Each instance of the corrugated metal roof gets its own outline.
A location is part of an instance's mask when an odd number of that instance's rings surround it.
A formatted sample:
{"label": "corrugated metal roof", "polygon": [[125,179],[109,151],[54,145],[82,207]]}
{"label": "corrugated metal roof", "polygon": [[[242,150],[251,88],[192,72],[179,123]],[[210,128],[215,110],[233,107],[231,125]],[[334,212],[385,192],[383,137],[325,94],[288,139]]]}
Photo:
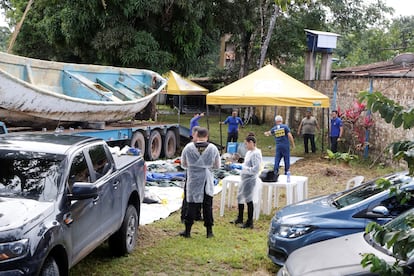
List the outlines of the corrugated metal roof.
{"label": "corrugated metal roof", "polygon": [[344,68],[332,70],[332,77],[397,77],[401,77],[414,78],[414,54],[410,53],[405,53],[397,56],[392,60],[388,61],[383,61],[365,65]]}

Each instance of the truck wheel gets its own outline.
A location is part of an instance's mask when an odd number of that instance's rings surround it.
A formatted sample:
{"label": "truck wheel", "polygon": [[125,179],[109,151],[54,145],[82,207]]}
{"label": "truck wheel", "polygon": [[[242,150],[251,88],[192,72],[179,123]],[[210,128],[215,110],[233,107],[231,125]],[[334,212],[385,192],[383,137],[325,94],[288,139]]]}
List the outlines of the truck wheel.
{"label": "truck wheel", "polygon": [[172,130],[168,130],[165,137],[164,141],[164,145],[163,150],[164,148],[164,154],[166,158],[172,158],[175,156],[176,150],[177,142],[175,134],[176,133]]}
{"label": "truck wheel", "polygon": [[159,158],[161,154],[162,146],[162,137],[159,131],[157,130],[153,130],[150,135],[148,143],[147,151],[147,155],[149,160],[155,160]]}
{"label": "truck wheel", "polygon": [[111,252],[116,256],[122,256],[131,253],[135,247],[137,242],[138,224],[138,214],[136,209],[133,205],[129,205],[126,211],[125,217],[119,230],[111,236],[108,241]]}
{"label": "truck wheel", "polygon": [[60,274],[59,267],[54,258],[50,256],[48,256],[43,265],[41,269],[40,276],[55,276],[55,275],[59,276]]}
{"label": "truck wheel", "polygon": [[130,146],[136,148],[140,149],[143,155],[144,153],[145,155],[146,146],[145,142],[145,138],[142,132],[138,131],[136,131],[133,135],[132,140],[131,138]]}

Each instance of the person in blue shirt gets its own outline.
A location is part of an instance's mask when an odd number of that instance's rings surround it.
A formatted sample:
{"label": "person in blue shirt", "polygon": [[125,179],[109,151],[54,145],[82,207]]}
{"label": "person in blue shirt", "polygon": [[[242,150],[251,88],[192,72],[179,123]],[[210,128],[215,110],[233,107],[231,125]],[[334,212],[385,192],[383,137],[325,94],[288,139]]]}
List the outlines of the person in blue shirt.
{"label": "person in blue shirt", "polygon": [[228,124],[228,131],[227,142],[237,142],[238,138],[239,129],[239,125],[243,127],[243,122],[240,117],[237,116],[237,111],[233,110],[232,113],[232,115],[227,117],[224,122],[219,122],[222,124]]}
{"label": "person in blue shirt", "polygon": [[193,117],[190,121],[190,139],[192,139],[193,128],[196,126],[199,126],[199,122],[198,122],[200,118],[204,116],[204,113],[195,113]]}
{"label": "person in blue shirt", "polygon": [[275,118],[275,126],[269,131],[264,132],[264,135],[267,136],[273,135],[275,140],[276,146],[276,151],[274,165],[274,174],[278,174],[281,159],[284,158],[284,166],[285,174],[287,174],[290,168],[290,142],[293,148],[295,147],[295,143],[289,127],[282,123],[283,119],[279,114]]}
{"label": "person in blue shirt", "polygon": [[335,153],[337,152],[338,140],[340,140],[342,136],[343,132],[343,124],[342,120],[338,117],[338,111],[334,109],[331,113],[330,135],[331,149],[331,151]]}

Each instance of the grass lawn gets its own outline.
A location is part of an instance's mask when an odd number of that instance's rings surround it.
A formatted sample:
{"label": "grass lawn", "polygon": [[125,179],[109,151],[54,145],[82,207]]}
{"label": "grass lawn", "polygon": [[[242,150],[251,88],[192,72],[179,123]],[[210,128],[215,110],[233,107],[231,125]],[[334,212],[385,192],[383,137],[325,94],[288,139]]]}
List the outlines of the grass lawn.
{"label": "grass lawn", "polygon": [[[259,220],[255,221],[254,229],[241,229],[229,223],[236,215],[236,207],[226,209],[223,217],[219,216],[220,193],[214,197],[214,208],[215,224],[213,228],[215,237],[211,239],[206,238],[205,228],[201,222],[196,222],[192,231],[192,238],[186,239],[177,236],[178,232],[182,231],[184,227],[180,220],[179,211],[167,218],[145,226],[140,226],[139,243],[135,251],[129,256],[118,258],[111,257],[108,247],[105,243],[73,268],[69,274],[74,275],[274,275],[278,269],[267,256],[267,235],[270,221],[272,216],[261,215]],[[363,175],[366,180],[391,172],[391,168],[384,168],[377,166],[370,167],[369,161],[345,164],[323,158],[324,154],[320,150],[320,143],[318,153],[304,156],[301,138],[296,138],[297,147],[292,151],[292,155],[305,157],[291,166],[292,175],[303,175],[309,177],[309,197],[335,192],[344,189],[346,180],[356,175]],[[264,137],[263,132],[271,128],[271,125],[248,125],[240,131],[239,139],[240,143],[249,131],[255,132],[258,137],[258,147],[262,149],[263,155],[268,156],[274,156],[274,142],[272,137]],[[211,138],[215,142],[219,141],[220,134],[217,116],[209,118]],[[177,122],[176,115],[160,115],[159,120],[168,123]],[[181,115],[180,119],[182,124],[187,126],[193,114]],[[285,201],[284,191],[281,192],[279,201],[283,208]],[[223,140],[226,140],[226,126],[222,126]],[[201,126],[206,126],[206,117],[200,120]]]}

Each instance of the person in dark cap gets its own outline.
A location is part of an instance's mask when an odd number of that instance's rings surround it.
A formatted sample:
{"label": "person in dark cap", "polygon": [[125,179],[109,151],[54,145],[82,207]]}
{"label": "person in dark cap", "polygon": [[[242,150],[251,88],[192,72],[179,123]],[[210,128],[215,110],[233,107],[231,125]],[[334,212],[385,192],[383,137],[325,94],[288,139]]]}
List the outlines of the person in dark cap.
{"label": "person in dark cap", "polygon": [[305,153],[309,153],[309,147],[308,149],[309,142],[310,140],[312,154],[316,152],[315,137],[315,132],[317,128],[320,132],[320,128],[317,121],[315,117],[312,116],[312,113],[311,109],[307,109],[306,114],[306,115],[302,120],[298,128],[297,134],[299,135],[303,135],[304,143],[304,149]]}

